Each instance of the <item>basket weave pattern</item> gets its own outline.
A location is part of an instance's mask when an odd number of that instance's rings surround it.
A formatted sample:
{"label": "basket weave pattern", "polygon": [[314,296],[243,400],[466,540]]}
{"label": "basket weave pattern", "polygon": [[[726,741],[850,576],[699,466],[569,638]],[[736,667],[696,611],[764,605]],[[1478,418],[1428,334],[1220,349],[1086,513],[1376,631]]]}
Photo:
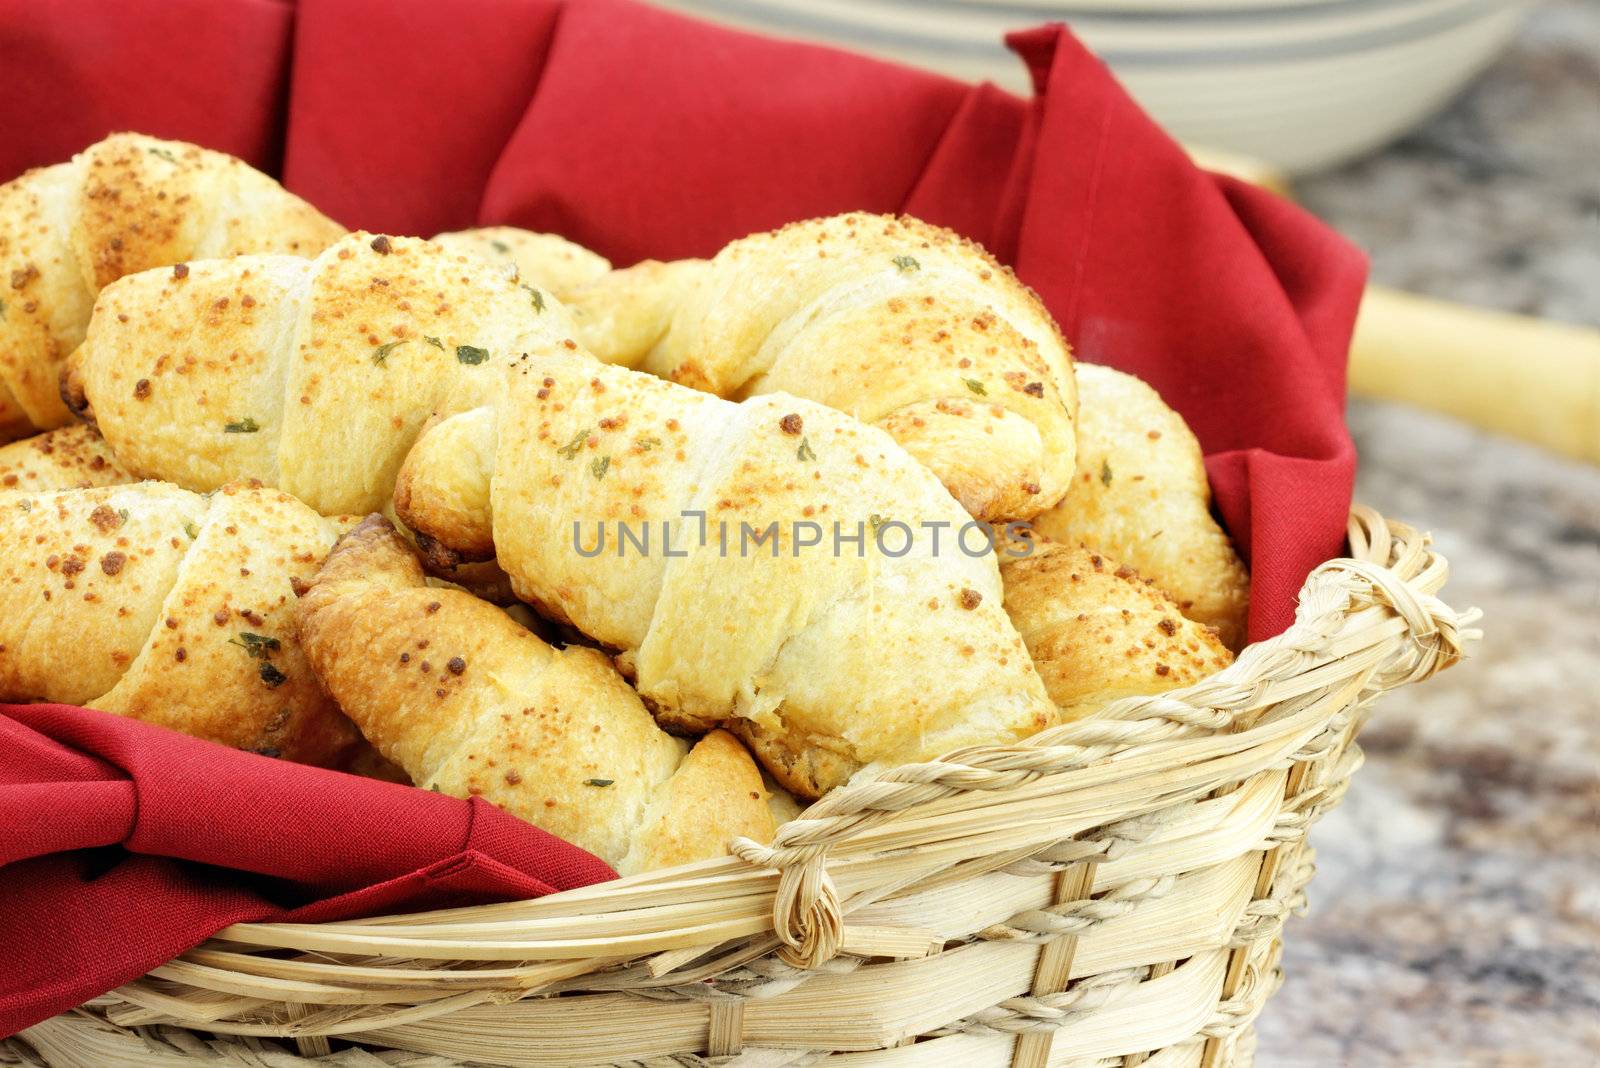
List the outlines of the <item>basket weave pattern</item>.
{"label": "basket weave pattern", "polygon": [[1341,798],[1362,756],[1354,738],[1379,693],[1425,678],[1460,658],[1478,613],[1453,611],[1436,597],[1448,570],[1424,536],[1359,507],[1350,517],[1350,557],[1328,562],[1306,581],[1296,622],[1285,634],[1249,647],[1232,666],[1190,688],[1115,702],[1100,716],[1049,730],[1019,745],[971,748],[830,793],[765,845],[741,840],[730,857],[518,903],[320,925],[240,924],[135,982],[0,1044],[0,1064],[442,1068],[460,1065],[900,1065],[1247,1066],[1253,1059],[1253,1021],[1279,983],[1280,929],[1302,907],[1314,866],[1307,829]]}

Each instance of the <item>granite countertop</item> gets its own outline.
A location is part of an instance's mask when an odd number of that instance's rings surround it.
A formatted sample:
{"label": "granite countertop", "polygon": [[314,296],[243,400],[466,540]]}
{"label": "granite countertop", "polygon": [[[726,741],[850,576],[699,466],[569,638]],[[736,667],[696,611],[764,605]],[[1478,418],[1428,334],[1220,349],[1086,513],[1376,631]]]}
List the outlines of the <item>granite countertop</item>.
{"label": "granite countertop", "polygon": [[[1259,1021],[1262,1068],[1344,1065],[1600,1065],[1600,471],[1406,407],[1354,401],[1349,416],[1362,458],[1357,499],[1431,530],[1453,569],[1445,600],[1483,608],[1485,637],[1476,656],[1427,683],[1386,697],[1362,738],[1368,759],[1346,800],[1312,832],[1320,873],[1309,889],[1311,912],[1286,929],[1285,986]],[[1375,280],[1411,291],[1600,326],[1600,3],[1566,0],[1540,9],[1515,47],[1465,97],[1405,140],[1374,158],[1298,184],[1300,199],[1371,251]]]}

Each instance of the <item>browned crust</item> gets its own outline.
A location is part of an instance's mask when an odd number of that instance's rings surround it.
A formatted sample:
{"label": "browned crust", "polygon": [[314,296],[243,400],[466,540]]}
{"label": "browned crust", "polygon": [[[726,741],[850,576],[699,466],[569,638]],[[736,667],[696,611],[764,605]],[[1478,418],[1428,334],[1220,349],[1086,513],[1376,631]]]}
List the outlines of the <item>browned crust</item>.
{"label": "browned crust", "polygon": [[64,405],[73,416],[91,427],[97,427],[91,403],[87,395],[82,377],[76,361],[70,357],[62,366],[59,377],[59,392]]}
{"label": "browned crust", "polygon": [[1025,642],[1052,700],[1066,718],[1077,718],[1118,697],[1153,694],[1196,682],[1231,664],[1233,657],[1214,629],[1186,618],[1172,598],[1130,569],[1088,548],[1059,544],[1038,536],[1032,554],[1002,564],[1006,609]]}

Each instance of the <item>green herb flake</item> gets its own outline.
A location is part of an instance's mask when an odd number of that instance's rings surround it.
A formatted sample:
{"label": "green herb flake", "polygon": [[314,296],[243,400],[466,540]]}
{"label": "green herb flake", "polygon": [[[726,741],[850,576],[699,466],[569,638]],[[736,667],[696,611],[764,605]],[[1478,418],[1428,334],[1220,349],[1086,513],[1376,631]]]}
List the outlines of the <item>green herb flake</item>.
{"label": "green herb flake", "polygon": [[198,529],[193,522],[185,522],[183,529],[190,540],[195,540],[198,536]]}
{"label": "green herb flake", "polygon": [[377,346],[372,353],[372,361],[374,365],[384,366],[390,353],[399,347],[409,343],[409,339],[401,339]]}
{"label": "green herb flake", "polygon": [[872,529],[875,537],[879,534],[881,528],[891,522],[889,518],[873,512],[868,521]]}
{"label": "green herb flake", "polygon": [[241,420],[225,424],[224,433],[254,433],[259,432],[261,426],[251,417],[246,417]]}
{"label": "green herb flake", "polygon": [[914,258],[908,255],[901,255],[895,257],[892,262],[897,269],[905,274],[920,269],[920,263]]}
{"label": "green herb flake", "polygon": [[502,241],[497,239],[491,239],[491,246],[499,253],[503,255],[508,255],[512,252],[509,245]]}
{"label": "green herb flake", "polygon": [[439,350],[443,351],[445,347],[438,337],[424,335],[422,340],[427,344]]}
{"label": "green herb flake", "polygon": [[17,507],[24,513],[33,511],[34,503],[31,499],[22,499],[17,502]]}
{"label": "green herb flake", "polygon": [[281,644],[278,638],[247,632],[241,632],[234,638],[228,639],[228,643],[241,647],[252,657],[263,660],[269,659],[272,653],[280,650]]}
{"label": "green herb flake", "polygon": [[521,282],[520,287],[525,290],[530,294],[531,304],[536,312],[543,312],[546,307],[545,301],[541,292],[533,286]]}
{"label": "green herb flake", "polygon": [[987,391],[986,387],[982,381],[974,378],[964,378],[963,381],[967,388],[973,393],[980,396],[987,396]]}
{"label": "green herb flake", "polygon": [[128,522],[130,518],[130,514],[129,510],[125,508],[118,509],[118,514],[122,524],[124,524]]}
{"label": "green herb flake", "polygon": [[177,160],[174,156],[168,149],[161,147],[148,147],[149,153],[163,159],[172,164],[177,164]]}
{"label": "green herb flake", "polygon": [[461,345],[456,347],[456,357],[459,362],[466,365],[478,365],[487,361],[490,355],[487,349],[466,345]]}
{"label": "green herb flake", "polygon": [[559,455],[564,459],[570,460],[575,458],[591,433],[587,428],[579,431],[567,445],[561,447],[557,450]]}
{"label": "green herb flake", "polygon": [[802,436],[802,440],[797,451],[797,458],[802,461],[810,461],[816,459],[816,454],[811,448],[809,444],[808,438]]}
{"label": "green herb flake", "polygon": [[639,451],[644,452],[648,452],[662,444],[661,439],[653,436],[638,438],[634,444]]}
{"label": "green herb flake", "polygon": [[269,661],[262,660],[258,674],[261,680],[270,688],[276,688],[287,680],[287,676]]}
{"label": "green herb flake", "polygon": [[585,779],[583,784],[587,786],[596,787],[607,787],[614,784],[615,779],[597,778]]}
{"label": "green herb flake", "polygon": [[1112,484],[1113,476],[1108,460],[1103,459],[1099,476],[1100,480],[1104,486],[1108,487]]}
{"label": "green herb flake", "polygon": [[603,479],[609,468],[611,457],[607,455],[595,459],[591,462],[590,469],[594,477],[598,480]]}

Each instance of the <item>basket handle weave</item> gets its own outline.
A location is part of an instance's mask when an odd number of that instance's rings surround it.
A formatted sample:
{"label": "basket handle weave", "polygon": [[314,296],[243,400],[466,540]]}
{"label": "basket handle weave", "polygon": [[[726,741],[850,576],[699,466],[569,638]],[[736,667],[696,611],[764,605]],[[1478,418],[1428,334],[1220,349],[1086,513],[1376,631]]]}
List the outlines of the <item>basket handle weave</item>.
{"label": "basket handle weave", "polygon": [[[1445,561],[1431,550],[1429,537],[1357,504],[1348,519],[1349,556],[1328,561],[1311,573],[1301,591],[1295,623],[1283,634],[1248,647],[1230,667],[1194,685],[1153,696],[1119,699],[1093,717],[1051,728],[1015,745],[968,747],[933,761],[896,767],[875,778],[836,789],[780,829],[770,846],[743,837],[732,842],[731,851],[749,864],[780,873],[772,916],[782,959],[795,967],[813,969],[836,957],[842,946],[845,908],[827,866],[830,850],[849,837],[898,817],[910,809],[966,792],[1007,790],[1044,777],[1060,777],[1053,788],[1066,795],[1074,789],[1073,771],[1160,744],[1164,759],[1184,761],[1186,749],[1227,734],[1245,750],[1255,738],[1281,740],[1269,729],[1274,717],[1253,715],[1293,688],[1285,680],[1304,679],[1303,693],[1345,684],[1365,671],[1364,688],[1379,692],[1427,678],[1461,659],[1467,643],[1479,637],[1476,608],[1457,612],[1435,596],[1449,573]],[[1261,768],[1281,759],[1281,745],[1262,744]]]}

